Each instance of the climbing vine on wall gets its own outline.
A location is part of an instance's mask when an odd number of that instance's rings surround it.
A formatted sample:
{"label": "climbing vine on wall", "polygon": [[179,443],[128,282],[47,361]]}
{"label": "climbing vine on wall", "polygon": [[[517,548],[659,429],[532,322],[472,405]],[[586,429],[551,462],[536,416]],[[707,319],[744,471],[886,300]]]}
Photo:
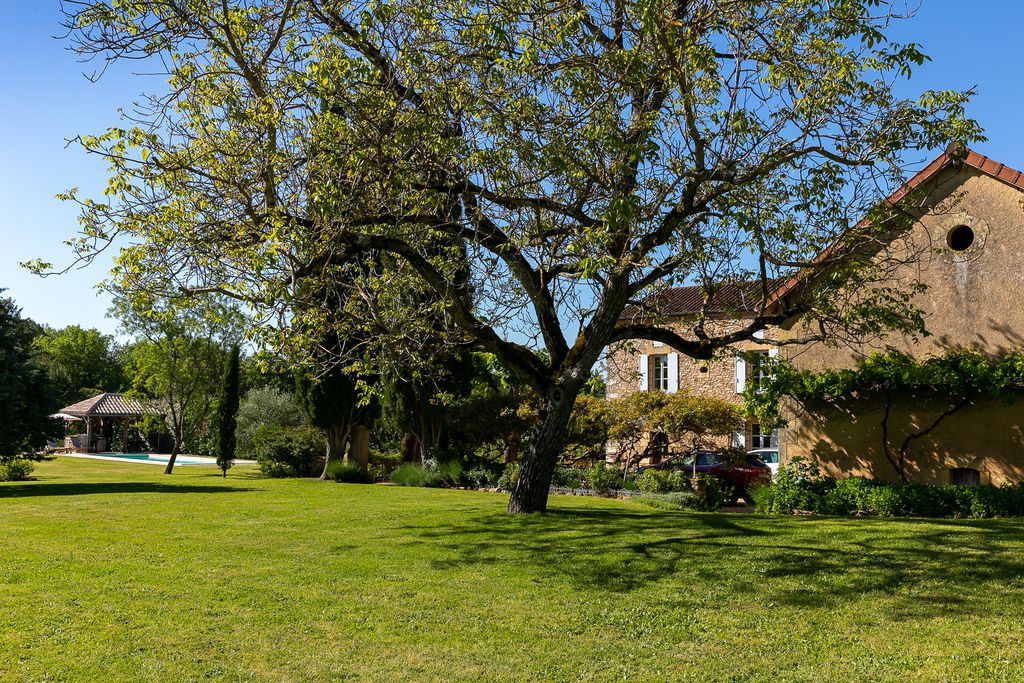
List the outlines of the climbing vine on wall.
{"label": "climbing vine on wall", "polygon": [[[766,371],[767,377],[756,385],[748,387],[744,394],[748,414],[764,424],[780,426],[779,403],[786,396],[806,406],[811,403],[833,404],[843,400],[871,395],[880,397],[883,403],[882,431],[883,451],[901,479],[905,479],[905,463],[908,450],[915,441],[929,434],[950,416],[979,400],[994,399],[1012,402],[1024,385],[1024,353],[1010,353],[994,357],[963,348],[920,360],[894,350],[869,355],[856,368],[815,372],[798,370],[786,362],[774,361]],[[921,424],[897,443],[892,439],[889,422],[894,402],[917,399],[943,407],[934,418]]]}

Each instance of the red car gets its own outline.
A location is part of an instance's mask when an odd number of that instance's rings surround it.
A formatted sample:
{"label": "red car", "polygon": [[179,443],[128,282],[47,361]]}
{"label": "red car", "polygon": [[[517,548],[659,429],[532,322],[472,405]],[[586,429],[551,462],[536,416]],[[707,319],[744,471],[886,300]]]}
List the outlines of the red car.
{"label": "red car", "polygon": [[754,455],[745,454],[739,464],[728,464],[722,454],[716,451],[694,451],[673,456],[656,465],[648,467],[655,469],[673,469],[691,473],[705,474],[717,478],[733,490],[733,499],[742,497],[749,503],[747,493],[750,487],[757,484],[770,484],[772,480],[771,468]]}

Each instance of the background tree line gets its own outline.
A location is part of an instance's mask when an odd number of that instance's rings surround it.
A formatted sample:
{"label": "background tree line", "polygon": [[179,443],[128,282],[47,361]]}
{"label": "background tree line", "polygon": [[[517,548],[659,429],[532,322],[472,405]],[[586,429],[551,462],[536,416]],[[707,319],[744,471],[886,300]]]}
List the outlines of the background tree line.
{"label": "background tree line", "polygon": [[[326,476],[332,462],[345,461],[380,478],[402,463],[446,463],[463,472],[484,469],[496,474],[521,457],[529,432],[538,419],[532,388],[523,385],[494,355],[476,351],[436,354],[428,372],[403,374],[386,365],[371,375],[365,365],[335,366],[330,373],[314,375],[315,366],[295,366],[279,356],[240,354],[233,372],[230,361],[238,352],[240,312],[227,307],[192,311],[188,316],[144,317],[125,307],[114,307],[124,329],[136,335],[125,341],[77,325],[53,330],[22,318],[12,300],[3,298],[2,337],[4,348],[5,425],[21,425],[20,429],[5,428],[2,452],[9,456],[39,451],[47,439],[61,436],[65,425],[46,417],[61,407],[103,392],[124,392],[165,407],[163,421],[145,420],[136,427],[144,440],[161,431],[172,452],[217,456],[230,467],[229,457],[256,458],[267,476]],[[610,437],[628,452],[626,467],[644,457],[649,432],[663,432],[700,439],[730,432],[738,418],[733,407],[693,397],[640,393],[610,402],[604,399],[604,382],[595,374],[576,404],[562,463],[587,465],[604,460],[606,443]],[[216,428],[233,416],[235,424],[225,441]],[[236,414],[229,408],[234,390],[239,398]],[[141,441],[150,449],[161,447],[159,441]]]}

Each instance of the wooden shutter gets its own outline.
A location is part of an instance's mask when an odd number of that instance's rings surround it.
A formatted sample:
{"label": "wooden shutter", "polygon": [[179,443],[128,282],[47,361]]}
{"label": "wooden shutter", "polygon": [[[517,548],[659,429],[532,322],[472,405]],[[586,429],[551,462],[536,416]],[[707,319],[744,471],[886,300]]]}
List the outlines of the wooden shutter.
{"label": "wooden shutter", "polygon": [[738,394],[742,393],[745,389],[746,379],[746,363],[744,357],[738,354],[735,358],[735,392]]}

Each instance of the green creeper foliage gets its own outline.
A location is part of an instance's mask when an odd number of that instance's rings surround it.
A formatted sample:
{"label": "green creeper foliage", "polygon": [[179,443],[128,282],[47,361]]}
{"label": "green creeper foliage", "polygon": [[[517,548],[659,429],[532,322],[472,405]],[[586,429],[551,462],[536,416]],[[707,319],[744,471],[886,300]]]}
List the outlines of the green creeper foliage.
{"label": "green creeper foliage", "polygon": [[[746,411],[764,424],[781,425],[779,409],[782,398],[789,397],[804,405],[827,404],[853,399],[880,398],[884,406],[881,428],[883,453],[901,479],[905,479],[905,466],[909,450],[914,442],[925,437],[946,419],[973,403],[983,400],[1015,401],[1024,385],[1024,353],[1014,352],[994,357],[968,349],[955,349],[943,355],[920,360],[895,350],[868,355],[856,368],[815,372],[798,370],[785,362],[773,362],[766,368],[768,379],[745,389]],[[923,400],[941,406],[934,418],[916,426],[898,442],[891,442],[889,425],[893,406],[900,402],[906,403]]]}
{"label": "green creeper foliage", "polygon": [[1024,385],[1024,353],[1013,352],[994,358],[969,349],[958,349],[943,355],[919,360],[896,350],[871,354],[853,369],[829,370],[819,372],[801,371],[784,362],[772,362],[766,381],[747,389],[744,396],[749,414],[757,418],[764,424],[778,424],[780,398],[787,396],[802,402],[817,401],[830,402],[854,396],[881,393],[897,394],[910,398],[939,399],[953,406],[984,398],[1011,400]]}

